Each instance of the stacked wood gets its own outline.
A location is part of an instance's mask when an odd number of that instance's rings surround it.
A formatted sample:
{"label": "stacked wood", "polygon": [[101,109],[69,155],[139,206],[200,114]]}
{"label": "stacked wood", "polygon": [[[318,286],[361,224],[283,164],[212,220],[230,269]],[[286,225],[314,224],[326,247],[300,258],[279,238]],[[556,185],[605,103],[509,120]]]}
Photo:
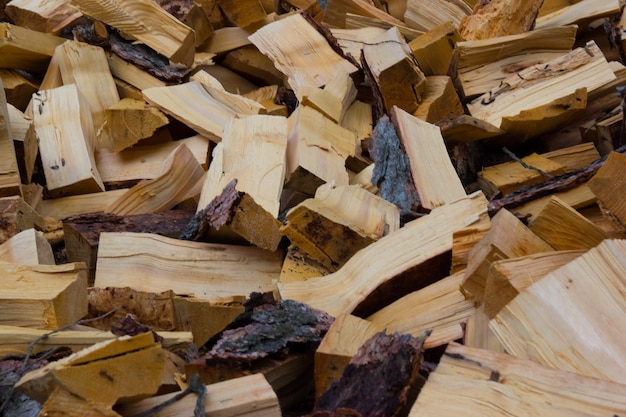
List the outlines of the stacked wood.
{"label": "stacked wood", "polygon": [[624,270],[624,108],[623,21],[618,0],[558,1],[313,0],[5,1],[0,0],[0,243],[0,353],[13,356],[0,359],[0,414],[101,416],[164,415],[382,415],[453,414],[623,415],[623,318],[626,304],[620,288]]}

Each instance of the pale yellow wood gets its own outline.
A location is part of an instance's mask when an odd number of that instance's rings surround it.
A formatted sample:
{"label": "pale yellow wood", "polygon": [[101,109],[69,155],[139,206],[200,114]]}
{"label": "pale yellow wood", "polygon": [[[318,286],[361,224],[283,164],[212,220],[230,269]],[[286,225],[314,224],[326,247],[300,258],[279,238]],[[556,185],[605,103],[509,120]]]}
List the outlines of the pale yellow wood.
{"label": "pale yellow wood", "polygon": [[589,182],[589,187],[600,203],[602,208],[613,222],[617,226],[618,230],[624,231],[626,224],[626,205],[621,197],[625,186],[625,182],[622,174],[623,170],[626,165],[626,157],[622,154],[613,151],[596,174]]}
{"label": "pale yellow wood", "polygon": [[488,271],[494,261],[537,253],[554,251],[550,245],[537,236],[510,212],[502,208],[491,220],[491,228],[479,243],[474,246],[469,253],[468,263],[462,286],[464,292],[468,298],[474,298],[477,302],[483,301]]}
{"label": "pale yellow wood", "polygon": [[37,212],[44,216],[59,219],[76,215],[100,211],[104,211],[108,207],[121,196],[127,192],[127,189],[120,189],[103,192],[80,195],[63,197],[53,199],[43,200],[38,203],[36,207]]}
{"label": "pale yellow wood", "polygon": [[461,95],[471,97],[484,93],[509,77],[512,71],[516,72],[528,66],[544,63],[557,58],[567,53],[572,49],[576,36],[577,27],[570,25],[525,32],[520,34],[498,37],[489,39],[457,42],[455,47],[453,60],[454,66],[454,76]]}
{"label": "pale yellow wood", "polygon": [[473,224],[478,224],[486,221],[486,201],[482,193],[475,193],[463,199],[432,210],[428,215],[408,223],[401,229],[379,240],[360,251],[335,273],[303,282],[279,283],[280,296],[285,299],[293,299],[307,303],[332,315],[352,312],[355,307],[380,285],[397,275],[431,258],[451,249],[453,232]]}
{"label": "pale yellow wood", "polygon": [[0,268],[2,278],[0,282],[0,324],[5,325],[23,326],[44,329],[54,329],[74,322],[82,318],[87,312],[87,275],[85,265],[81,263],[75,264],[53,265],[25,265],[2,262]]}
{"label": "pale yellow wood", "polygon": [[331,48],[326,39],[307,21],[300,14],[295,14],[263,27],[248,38],[263,53],[271,58],[276,68],[288,76],[287,84],[297,92],[301,86],[306,85],[321,87],[328,83],[335,75],[340,68],[350,74],[357,70],[356,66],[338,54]]}
{"label": "pale yellow wood", "polygon": [[581,144],[563,148],[541,154],[542,156],[555,162],[563,166],[567,172],[569,172],[588,165],[601,157],[593,143],[581,143]]}
{"label": "pale yellow wood", "polygon": [[416,337],[431,328],[432,332],[426,340],[429,347],[435,347],[455,340],[459,335],[453,333],[454,337],[450,339],[446,339],[448,328],[454,326],[460,329],[460,325],[464,324],[474,312],[474,303],[466,299],[459,289],[463,276],[462,271],[443,279],[420,290],[410,293],[366,318],[378,328],[385,328],[388,332],[408,333]]}
{"label": "pale yellow wood", "polygon": [[520,359],[510,355],[472,348],[452,343],[446,350],[436,370],[430,374],[409,414],[410,417],[425,416],[478,415],[489,417],[508,415],[575,417],[607,415],[622,415],[626,409],[626,386],[624,385],[546,367],[531,361]]}
{"label": "pale yellow wood", "polygon": [[370,138],[373,129],[372,110],[372,106],[356,99],[347,110],[340,122],[342,127],[355,133],[357,140],[361,141]]}
{"label": "pale yellow wood", "polygon": [[100,191],[104,191],[104,185],[96,168],[93,152],[93,148],[96,138],[88,103],[84,100],[75,83],[50,90],[44,90],[33,96],[34,123],[35,131],[39,139],[39,147],[48,189],[58,195],[81,194]]}
{"label": "pale yellow wood", "polygon": [[419,119],[434,124],[443,120],[451,119],[466,114],[454,86],[451,78],[445,75],[426,77],[425,87],[419,107],[412,114]]}
{"label": "pale yellow wood", "polygon": [[458,28],[462,37],[467,40],[474,40],[491,38],[522,33],[533,29],[536,16],[544,0],[501,0],[493,2],[476,2],[471,14],[462,18]]}
{"label": "pale yellow wood", "polygon": [[365,0],[329,0],[325,8],[322,22],[328,26],[336,28],[346,28],[346,21],[348,13],[377,19],[393,26],[404,26],[404,22],[394,17],[375,7],[371,1]]}
{"label": "pale yellow wood", "polygon": [[408,41],[412,40],[424,33],[423,31],[416,30],[407,26],[403,23],[390,23],[388,15],[381,16],[381,18],[363,16],[358,14],[348,13],[346,14],[345,27],[347,29],[378,28],[386,30],[396,27],[405,38]]}
{"label": "pale yellow wood", "polygon": [[45,238],[42,232],[39,232],[34,229],[27,229],[15,235],[0,245],[0,262],[9,262],[19,264],[33,265],[42,264],[54,265],[55,261],[51,246]]}
{"label": "pale yellow wood", "polygon": [[437,124],[441,129],[444,139],[447,144],[453,144],[466,143],[489,138],[496,138],[504,134],[503,130],[487,122],[468,115],[462,115],[452,119],[439,121]]}
{"label": "pale yellow wood", "polygon": [[547,252],[520,257],[507,259],[494,262],[490,267],[486,283],[485,291],[484,312],[491,320],[509,302],[531,285],[541,279],[549,273],[572,261],[586,252],[585,249]]}
{"label": "pale yellow wood", "polygon": [[56,36],[35,31],[4,22],[0,24],[0,68],[20,69],[37,73],[45,72],[56,47],[67,40]]}
{"label": "pale yellow wood", "polygon": [[218,55],[252,44],[248,38],[251,34],[249,31],[239,27],[225,27],[214,30],[207,40],[203,45],[199,46],[198,51],[206,52]]}
{"label": "pale yellow wood", "polygon": [[419,65],[426,76],[439,75],[447,75],[449,70],[451,60],[456,44],[462,40],[454,24],[450,21],[437,25],[427,32],[409,42],[409,46]]}
{"label": "pale yellow wood", "polygon": [[303,105],[311,107],[319,111],[336,123],[340,123],[349,107],[353,102],[357,95],[357,91],[353,81],[349,74],[341,70],[339,70],[335,77],[322,89],[315,87],[305,85],[296,92],[299,102]]}
{"label": "pale yellow wood", "polygon": [[469,257],[469,253],[474,246],[484,237],[489,230],[491,226],[490,222],[480,224],[476,227],[471,226],[460,230],[453,233],[452,255],[451,266],[451,274],[454,274],[460,271],[464,271],[467,267]]}
{"label": "pale yellow wood", "polygon": [[[585,183],[570,189],[552,194],[575,209],[578,209],[590,206],[596,203],[597,199],[586,183]],[[549,195],[531,201],[521,206],[512,209],[524,216],[527,216],[530,221],[543,209],[550,199],[551,195]]]}
{"label": "pale yellow wood", "polygon": [[318,188],[315,198],[305,200],[287,213],[286,221],[281,228],[281,233],[288,237],[292,244],[298,247],[313,259],[331,270],[339,268],[359,250],[400,228],[400,212],[398,207],[358,186],[346,186],[336,187],[326,184]]}
{"label": "pale yellow wood", "polygon": [[225,90],[225,89],[219,80],[204,70],[200,70],[190,77],[190,80],[200,82],[204,85],[211,96],[223,103],[226,107],[230,108],[239,113],[246,114],[253,114],[264,113],[264,107],[255,101],[247,98],[239,94],[231,93]]}
{"label": "pale yellow wood", "polygon": [[[259,373],[212,384],[206,386],[207,393],[204,404],[207,417],[212,415],[224,417],[281,417],[281,411],[277,396],[263,374]],[[162,403],[176,394],[172,393],[120,406],[119,411],[126,417],[131,417]],[[193,395],[188,395],[165,409],[159,413],[159,417],[176,417],[184,415],[192,415],[195,407],[197,397]]]}
{"label": "pale yellow wood", "polygon": [[71,0],[70,4],[85,15],[118,29],[127,35],[144,43],[174,61],[189,66],[193,63],[195,37],[192,29],[187,26],[168,13],[155,2],[144,0],[123,1],[119,0]]}
{"label": "pale yellow wood", "polygon": [[165,160],[170,153],[183,143],[188,147],[198,162],[205,170],[208,166],[209,139],[199,134],[185,139],[152,145],[138,145],[117,153],[104,150],[95,153],[95,160],[103,182],[119,182],[157,178],[160,174]]}
{"label": "pale yellow wood", "polygon": [[144,181],[132,187],[109,206],[105,211],[119,215],[140,214],[156,212],[171,209],[177,204],[183,201],[187,194],[204,175],[204,170],[184,143],[180,143],[168,156],[163,163],[162,171],[158,177]]}
{"label": "pale yellow wood", "polygon": [[451,21],[455,27],[459,27],[461,20],[472,13],[472,9],[464,0],[408,0],[404,16],[404,20],[409,27],[426,32],[432,30],[437,26]]}
{"label": "pale yellow wood", "polygon": [[133,336],[125,336],[99,343],[27,374],[16,384],[15,389],[42,403],[56,387],[60,387],[83,399],[104,405],[113,406],[120,398],[135,399],[144,398],[155,394],[159,386],[164,367],[165,355],[160,345],[155,342],[152,334],[148,332]]}
{"label": "pale yellow wood", "polygon": [[471,115],[500,127],[503,117],[516,115],[522,111],[534,108],[551,102],[558,98],[568,95],[580,88],[586,88],[590,92],[616,78],[601,51],[592,40],[584,46],[558,58],[539,65],[529,67],[511,76],[503,81],[500,86],[492,89],[467,105]]}
{"label": "pale yellow wood", "polygon": [[469,347],[484,349],[494,352],[506,353],[506,350],[494,332],[489,326],[489,322],[490,318],[485,314],[485,303],[477,305],[474,314],[470,316],[465,326],[465,330],[463,339],[463,344]]}
{"label": "pale yellow wood", "polygon": [[425,86],[426,79],[424,74],[419,67],[408,45],[398,29],[394,27],[390,29],[371,43],[366,44],[363,49],[363,55],[377,88],[387,111],[390,112],[394,105],[410,113],[414,112],[419,105]]}
{"label": "pale yellow wood", "polygon": [[4,11],[11,19],[14,24],[40,32],[50,33],[56,35],[73,22],[83,15],[70,5],[68,1],[64,0],[11,0]]}
{"label": "pale yellow wood", "polygon": [[155,107],[147,106],[144,101],[130,98],[125,98],[104,109],[105,124],[103,129],[106,129],[111,140],[112,150],[116,152],[126,149],[134,145],[142,139],[151,137],[157,129],[170,123],[165,115]]}
{"label": "pale yellow wood", "polygon": [[110,405],[104,405],[86,400],[60,387],[55,387],[47,397],[40,411],[41,416],[53,416],[61,414],[68,417],[122,417],[114,411]]}
{"label": "pale yellow wood", "polygon": [[617,0],[583,0],[585,1],[572,2],[565,7],[561,8],[550,13],[539,16],[536,20],[536,29],[540,29],[548,27],[554,27],[575,24],[583,25],[597,19],[618,13],[620,10],[620,2]]}
{"label": "pale yellow wood", "polygon": [[[479,186],[488,196],[500,192],[505,195],[514,191],[522,187],[540,183],[549,179],[535,170],[527,168],[517,161],[512,161],[496,165],[483,168],[477,175],[477,182]],[[539,169],[551,175],[557,175],[564,174],[565,170],[563,166],[535,153],[533,153],[520,159],[525,163],[532,167]]]}
{"label": "pale yellow wood", "polygon": [[546,205],[530,224],[529,227],[533,232],[557,250],[590,249],[596,246],[609,236],[604,231],[557,197],[553,196]]}
{"label": "pale yellow wood", "polygon": [[282,258],[279,253],[272,253],[258,248],[250,247],[183,241],[150,234],[128,233],[103,233],[100,238],[95,282],[95,286],[103,287],[112,286],[129,286],[137,290],[155,292],[171,290],[178,294],[193,294],[196,298],[211,299],[229,296],[247,296],[252,292],[275,291]]}
{"label": "pale yellow wood", "polygon": [[232,70],[261,85],[282,85],[284,76],[274,65],[268,57],[264,55],[253,45],[247,45],[227,53],[222,63],[224,66]]}
{"label": "pale yellow wood", "polygon": [[10,128],[12,137],[14,141],[23,143],[26,139],[27,133],[30,127],[32,120],[25,115],[24,113],[14,106],[7,102],[8,118],[10,122]]}
{"label": "pale yellow wood", "polygon": [[258,114],[258,109],[254,112],[247,108],[233,108],[232,103],[223,101],[224,94],[217,89],[208,87],[197,81],[192,81],[183,84],[171,86],[150,88],[142,91],[147,101],[156,106],[166,113],[188,125],[201,134],[216,142],[220,141],[223,134],[224,125],[232,116]]}
{"label": "pale yellow wood", "polygon": [[448,155],[440,129],[436,126],[421,120],[394,106],[391,113],[392,120],[396,128],[398,135],[410,161],[411,175],[419,196],[421,205],[429,210],[455,201],[464,198],[466,194],[463,186],[456,172]]}
{"label": "pale yellow wood", "polygon": [[510,353],[521,358],[527,358],[548,366],[610,381],[626,383],[626,365],[623,360],[626,330],[622,317],[626,312],[626,301],[623,290],[626,273],[626,240],[605,240],[599,245],[573,261],[549,274],[509,302],[489,324]]}
{"label": "pale yellow wood", "polygon": [[223,140],[220,145],[222,152],[221,158],[214,160],[204,183],[201,194],[198,210],[204,209],[212,200],[220,194],[226,185],[234,179],[237,179],[237,190],[245,192],[252,197],[254,201],[275,217],[278,216],[279,204],[285,176],[285,158],[287,147],[287,119],[279,116],[258,115],[240,119],[231,117],[224,128]]}
{"label": "pale yellow wood", "polygon": [[21,195],[21,183],[17,160],[14,146],[10,119],[2,82],[0,79],[0,197],[15,195]]}
{"label": "pale yellow wood", "polygon": [[330,28],[331,33],[333,34],[344,53],[351,55],[355,59],[359,60],[364,46],[367,44],[374,42],[375,39],[383,35],[387,29],[383,28],[369,26],[356,29]]}
{"label": "pale yellow wood", "polygon": [[153,87],[161,87],[166,85],[165,82],[147,73],[131,63],[127,62],[112,52],[107,52],[106,54],[111,73],[114,77],[123,81],[140,90],[147,89]]}

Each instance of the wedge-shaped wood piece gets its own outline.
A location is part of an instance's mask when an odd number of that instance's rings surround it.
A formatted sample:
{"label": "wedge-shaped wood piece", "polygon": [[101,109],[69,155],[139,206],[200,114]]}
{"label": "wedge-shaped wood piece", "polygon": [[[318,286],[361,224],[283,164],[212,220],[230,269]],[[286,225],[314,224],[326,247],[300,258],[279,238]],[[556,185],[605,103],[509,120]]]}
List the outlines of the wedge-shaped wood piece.
{"label": "wedge-shaped wood piece", "polygon": [[123,81],[140,90],[142,90],[154,87],[163,87],[167,83],[149,74],[133,64],[126,61],[113,53],[107,53],[107,58],[112,75],[117,79],[123,80]]}
{"label": "wedge-shaped wood piece", "polygon": [[262,207],[273,216],[277,217],[280,203],[280,199],[286,172],[285,159],[287,150],[288,128],[287,118],[278,116],[258,115],[241,118],[230,118],[225,126],[222,141],[215,153],[221,153],[220,157],[215,157],[211,165],[202,189],[198,210],[204,209],[233,179],[237,180],[237,190],[247,193]]}
{"label": "wedge-shaped wood piece", "polygon": [[450,77],[443,75],[439,76],[430,76],[426,77],[426,82],[420,105],[412,115],[429,123],[434,123],[464,115],[464,109]]}
{"label": "wedge-shaped wood piece", "polygon": [[489,270],[486,283],[483,310],[486,316],[490,319],[494,318],[503,307],[532,284],[540,280],[549,273],[572,261],[586,252],[586,250],[573,250],[561,251],[547,252],[501,260],[493,262]]}
{"label": "wedge-shaped wood piece", "polygon": [[537,15],[544,0],[519,1],[521,0],[493,0],[489,2],[477,2],[471,14],[462,19],[459,25],[459,31],[462,37],[467,40],[475,40],[492,38],[500,36],[512,35],[525,32],[532,29]]}
{"label": "wedge-shaped wood piece", "polygon": [[582,249],[587,250],[596,246],[609,236],[604,231],[557,197],[552,196],[549,201],[537,216],[535,216],[529,226],[530,230],[557,250],[567,250]]}
{"label": "wedge-shaped wood piece", "polygon": [[238,27],[227,26],[216,29],[207,40],[204,44],[198,47],[196,51],[220,55],[252,44],[248,38],[251,34],[248,30]]}
{"label": "wedge-shaped wood piece", "polygon": [[92,119],[97,139],[94,145],[96,149],[103,148],[112,149],[112,140],[105,128],[105,109],[118,102],[120,98],[103,49],[99,47],[80,42],[68,41],[57,47],[53,56],[58,66],[64,85],[74,84],[88,103],[91,111]]}
{"label": "wedge-shaped wood piece", "polygon": [[430,259],[451,249],[453,232],[473,224],[486,221],[484,212],[486,205],[486,201],[482,193],[474,193],[468,197],[435,209],[428,215],[408,223],[401,229],[384,237],[355,254],[343,267],[333,274],[303,282],[279,283],[281,298],[298,300],[334,315],[351,312],[378,287],[398,275]]}
{"label": "wedge-shaped wood piece", "polygon": [[280,232],[289,238],[292,244],[298,247],[313,259],[332,270],[339,268],[359,250],[388,234],[400,229],[400,212],[398,207],[358,186],[331,187],[327,184],[318,188],[314,199],[308,199],[296,206],[287,213],[286,221]]}
{"label": "wedge-shaped wood piece", "polygon": [[[84,399],[72,393],[61,387],[55,387],[48,396],[40,411],[44,415],[48,415],[65,414],[69,416],[100,417],[121,417],[119,413],[114,412],[111,407],[91,402]],[[67,412],[68,409],[72,411]]]}
{"label": "wedge-shaped wood piece", "polygon": [[264,107],[255,101],[247,98],[240,94],[240,90],[236,87],[236,94],[226,90],[219,79],[203,69],[191,75],[190,80],[200,82],[204,85],[211,96],[222,103],[227,107],[232,109],[241,114],[253,114],[264,113]]}
{"label": "wedge-shaped wood piece", "polygon": [[183,241],[151,234],[139,233],[102,233],[100,237],[95,283],[98,287],[117,286],[129,286],[138,290],[156,292],[171,290],[178,294],[191,294],[198,298],[213,299],[229,296],[247,295],[253,292],[274,291],[281,267],[281,255],[257,248],[240,246]]}
{"label": "wedge-shaped wood piece", "polygon": [[372,133],[373,126],[372,113],[372,107],[370,104],[357,100],[352,103],[352,104],[347,110],[340,122],[340,125],[346,129],[354,132],[358,141],[362,141],[366,139],[369,139]]}
{"label": "wedge-shaped wood piece", "polygon": [[499,192],[505,195],[523,187],[539,183],[544,181],[548,178],[537,171],[538,169],[550,175],[558,175],[566,172],[563,166],[537,154],[533,153],[521,159],[525,164],[536,169],[528,168],[516,161],[508,162],[484,168],[477,175],[477,182],[480,188],[488,195],[492,195]]}
{"label": "wedge-shaped wood piece", "polygon": [[298,248],[293,246],[288,248],[285,258],[283,261],[279,282],[303,281],[310,278],[320,277],[328,274],[332,272],[318,262],[313,260]]}
{"label": "wedge-shaped wood piece", "polygon": [[85,400],[111,408],[119,399],[134,400],[155,394],[159,387],[164,365],[165,355],[160,345],[155,342],[151,331],[131,337],[123,336],[116,339],[102,342],[25,375],[16,386],[16,390],[40,402],[44,403],[55,388],[60,387]]}
{"label": "wedge-shaped wood piece", "polygon": [[411,174],[423,207],[430,209],[464,198],[466,194],[463,186],[451,162],[440,131],[439,127],[419,119],[395,106],[391,112],[391,116],[401,142],[410,160]]}
{"label": "wedge-shaped wood piece", "polygon": [[42,329],[55,329],[74,322],[82,318],[87,312],[87,276],[84,264],[44,265],[25,265],[2,262],[0,266],[0,270],[3,278],[0,282],[0,305],[1,315],[0,324],[30,327]]}
{"label": "wedge-shaped wood piece", "polygon": [[356,139],[354,133],[333,122],[315,109],[305,106],[299,106],[291,115],[288,120],[289,136],[287,150],[287,171],[285,187],[298,190],[313,196],[318,186],[324,183],[334,181],[337,186],[348,185],[349,180],[345,165],[345,159],[356,154]]}
{"label": "wedge-shaped wood piece", "polygon": [[205,10],[199,2],[191,1],[183,1],[157,0],[157,3],[170,14],[193,30],[196,47],[204,43],[213,32],[213,28],[208,15],[210,12]]}
{"label": "wedge-shaped wood piece", "polygon": [[19,264],[34,265],[40,264],[55,265],[54,256],[50,245],[41,232],[36,231],[32,228],[23,231],[15,235],[0,245],[0,261]]}
{"label": "wedge-shaped wood piece", "polygon": [[96,136],[88,103],[83,97],[75,84],[71,84],[49,90],[43,90],[33,96],[34,112],[33,120],[35,132],[39,139],[39,147],[48,189],[56,195],[81,194],[104,191],[104,186],[96,167],[93,152]]}
{"label": "wedge-shaped wood piece", "polygon": [[491,220],[491,229],[480,242],[473,247],[469,254],[469,259],[462,286],[464,292],[468,298],[473,298],[479,301],[483,300],[488,272],[491,265],[494,261],[538,253],[555,251],[551,246],[536,235],[510,212],[504,209],[499,211]]}
{"label": "wedge-shaped wood piece", "polygon": [[45,71],[50,61],[56,46],[66,41],[66,39],[28,29],[7,23],[0,23],[0,54],[3,58],[0,64],[0,68],[16,69],[20,69],[37,73],[41,73]]}
{"label": "wedge-shaped wood piece", "polygon": [[503,135],[505,131],[487,122],[465,114],[451,119],[442,120],[436,123],[440,128],[446,144],[456,144],[476,141],[481,139],[494,138]]}
{"label": "wedge-shaped wood piece", "polygon": [[117,215],[140,214],[162,211],[170,209],[185,199],[188,193],[204,177],[204,170],[184,143],[178,146],[166,159],[163,164],[163,168],[160,176],[156,178],[142,182],[131,188],[108,207],[106,211]]}
{"label": "wedge-shaped wood piece", "polygon": [[520,206],[516,207],[512,210],[526,217],[530,220],[537,216],[550,200],[553,195],[576,210],[594,205],[597,201],[597,198],[588,186],[586,182],[567,190],[555,192],[550,194],[530,201]]}
{"label": "wedge-shaped wood piece", "polygon": [[610,415],[622,415],[626,409],[625,397],[626,389],[624,385],[546,367],[531,361],[516,358],[511,355],[472,348],[452,343],[446,350],[436,370],[430,374],[409,414],[410,417],[426,415],[449,416],[456,415],[460,412],[491,417],[506,415],[547,415],[563,417],[567,416]]}
{"label": "wedge-shaped wood piece", "polygon": [[196,135],[189,138],[152,145],[144,145],[140,144],[116,153],[111,151],[101,150],[95,153],[96,164],[104,183],[122,183],[126,181],[134,181],[144,179],[152,179],[157,177],[161,174],[165,160],[177,147],[184,143],[189,149],[203,169],[207,169],[209,156],[209,139],[200,135]]}
{"label": "wedge-shaped wood piece", "polygon": [[82,214],[103,211],[121,196],[127,192],[127,189],[121,189],[103,192],[49,199],[40,201],[36,208],[38,213],[42,216],[58,219],[62,219],[66,217]]}
{"label": "wedge-shaped wood piece", "polygon": [[67,1],[63,0],[44,1],[38,0],[13,0],[6,7],[5,12],[14,24],[36,31],[57,35],[67,26],[82,16],[75,8],[71,7]]}
{"label": "wedge-shaped wood piece", "polygon": [[328,83],[340,69],[350,74],[355,72],[359,69],[355,64],[336,52],[329,43],[328,39],[324,36],[305,18],[300,14],[296,14],[266,25],[249,37],[250,41],[264,54],[270,57],[276,67],[288,77],[288,84],[294,91],[298,91],[302,85],[309,85],[315,87],[321,87]]}
{"label": "wedge-shaped wood piece", "polygon": [[193,64],[195,38],[192,29],[187,26],[168,13],[155,2],[140,0],[125,1],[117,0],[95,0],[83,1],[71,0],[70,4],[87,16],[107,24],[140,41],[175,62],[189,66]]}
{"label": "wedge-shaped wood piece", "polygon": [[474,227],[470,226],[453,233],[453,237],[451,274],[454,274],[460,271],[464,271],[467,267],[469,258],[469,254],[471,250],[488,232],[491,226],[490,222],[484,222]]}
{"label": "wedge-shaped wood piece", "polygon": [[461,0],[408,0],[406,3],[406,10],[404,14],[404,20],[409,27],[426,32],[430,31],[439,25],[451,22],[455,27],[459,27],[461,20],[473,12],[467,1]]}
{"label": "wedge-shaped wood piece", "polygon": [[626,187],[626,182],[621,173],[626,165],[626,156],[613,151],[608,157],[606,161],[593,178],[589,182],[589,187],[598,200],[601,204],[604,211],[618,228],[618,230],[623,230],[626,226],[626,206],[620,197]]}
{"label": "wedge-shaped wood piece", "polygon": [[452,22],[448,21],[440,24],[434,27],[424,34],[410,41],[409,46],[419,65],[426,76],[439,75],[447,75],[456,44],[462,40],[455,26]]}
{"label": "wedge-shaped wood piece", "polygon": [[425,86],[426,79],[402,34],[395,27],[388,30],[381,36],[373,40],[371,44],[365,45],[363,49],[363,58],[373,79],[374,87],[379,93],[387,112],[391,111],[392,107],[396,106],[412,114],[418,108]]}
{"label": "wedge-shaped wood piece", "polygon": [[355,29],[345,29],[336,27],[332,27],[329,29],[336,39],[338,44],[346,55],[350,55],[355,59],[359,59],[363,49],[366,44],[371,43],[377,38],[383,35],[387,31],[384,28],[372,26]]}
{"label": "wedge-shaped wood piece", "polygon": [[0,229],[0,243],[4,242],[13,236],[25,230],[34,228],[43,231],[47,231],[47,225],[45,219],[40,215],[22,198],[18,196],[0,198]]}
{"label": "wedge-shaped wood piece", "polygon": [[510,353],[521,358],[530,359],[548,366],[610,381],[626,383],[626,366],[622,360],[625,343],[624,338],[625,333],[624,322],[621,318],[626,310],[626,299],[622,290],[626,273],[626,240],[605,240],[599,245],[573,261],[549,274],[528,288],[503,307],[495,318],[490,321],[490,326]]}
{"label": "wedge-shaped wood piece", "polygon": [[125,98],[103,110],[106,124],[106,128],[111,139],[112,149],[114,152],[118,152],[134,145],[142,139],[152,136],[157,129],[169,123],[168,119],[161,111],[154,107],[148,106],[143,101],[129,98]]}
{"label": "wedge-shaped wood piece", "polygon": [[425,342],[425,347],[430,348],[443,345],[463,337],[463,326],[475,309],[473,302],[465,299],[459,288],[464,274],[459,272],[422,289],[406,295],[375,313],[367,318],[378,328],[384,328],[389,331],[418,336],[428,330],[433,330]]}
{"label": "wedge-shaped wood piece", "polygon": [[206,86],[198,81],[191,81],[183,84],[171,86],[150,88],[142,91],[147,101],[151,104],[156,106],[169,115],[187,124],[199,133],[216,142],[220,141],[223,134],[224,125],[232,116],[258,114],[260,106],[251,111],[249,107],[241,108],[232,106],[232,103],[224,102],[224,92],[218,89]]}
{"label": "wedge-shaped wood piece", "polygon": [[474,97],[488,91],[510,76],[512,71],[516,72],[526,67],[550,61],[566,54],[572,49],[576,35],[576,26],[564,26],[539,30],[528,31],[518,34],[479,40],[472,40],[457,42],[452,59],[452,74],[460,94],[466,98]]}
{"label": "wedge-shaped wood piece", "polygon": [[216,2],[229,20],[239,27],[244,28],[266,17],[266,12],[263,7],[260,0],[248,0],[237,2],[233,2],[226,0],[217,0]]}
{"label": "wedge-shaped wood piece", "polygon": [[520,71],[506,79],[497,87],[484,94],[467,105],[472,116],[486,121],[501,128],[502,118],[518,115],[521,111],[532,109],[549,103],[574,92],[580,88],[586,88],[588,93],[611,81],[616,77],[601,51],[592,40],[583,47],[577,48],[571,52],[559,58],[549,61],[544,64],[534,65]]}
{"label": "wedge-shaped wood piece", "polygon": [[[277,396],[271,386],[263,375],[259,373],[212,384],[206,386],[206,394],[204,404],[204,408],[207,415],[218,415],[226,417],[254,417],[258,416],[271,417],[281,417],[281,411]],[[158,396],[118,407],[123,416],[134,416],[146,411],[176,395],[175,393]],[[196,405],[197,397],[193,395],[188,395],[169,406],[163,411],[175,415],[183,415],[192,414]]]}
{"label": "wedge-shaped wood piece", "polygon": [[0,79],[0,197],[4,197],[14,195],[21,195],[21,183],[18,165],[13,139],[11,127],[11,122],[8,111],[5,93],[3,87],[2,81]]}
{"label": "wedge-shaped wood piece", "polygon": [[578,24],[582,26],[600,18],[612,15],[619,13],[620,9],[619,1],[613,0],[584,0],[584,1],[573,3],[567,3],[561,8],[550,13],[537,17],[535,26],[537,30],[548,27],[554,27],[573,24]]}
{"label": "wedge-shaped wood piece", "polygon": [[275,67],[273,62],[268,57],[264,55],[253,45],[248,45],[227,53],[222,63],[225,67],[242,75],[260,85],[282,85],[284,75]]}
{"label": "wedge-shaped wood piece", "polygon": [[601,157],[593,143],[581,143],[581,144],[563,148],[541,154],[542,156],[562,165],[565,168],[566,172],[570,172],[588,165]]}
{"label": "wedge-shaped wood piece", "polygon": [[0,69],[0,76],[6,96],[7,103],[11,104],[21,111],[25,110],[30,100],[32,94],[38,90],[38,83],[25,77],[24,74],[16,70],[4,69]]}
{"label": "wedge-shaped wood piece", "polygon": [[357,96],[357,91],[353,81],[349,74],[344,71],[340,70],[332,80],[322,89],[309,86],[303,86],[297,93],[301,104],[312,107],[321,112],[335,122],[340,123],[347,110]]}

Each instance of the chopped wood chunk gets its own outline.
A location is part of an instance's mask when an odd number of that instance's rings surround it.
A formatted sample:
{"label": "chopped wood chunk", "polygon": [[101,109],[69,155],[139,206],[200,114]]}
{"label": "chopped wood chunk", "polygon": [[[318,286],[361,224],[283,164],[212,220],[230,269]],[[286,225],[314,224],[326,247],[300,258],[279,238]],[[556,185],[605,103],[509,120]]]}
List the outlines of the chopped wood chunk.
{"label": "chopped wood chunk", "polygon": [[467,40],[475,40],[492,38],[500,36],[512,35],[528,31],[532,29],[543,0],[522,1],[518,0],[492,0],[484,2],[477,2],[471,14],[462,19],[459,25],[459,31],[462,37]]}
{"label": "chopped wood chunk", "polygon": [[626,207],[622,198],[620,198],[625,188],[626,184],[621,173],[626,163],[626,155],[611,152],[606,161],[589,182],[589,186],[591,190],[598,199],[606,213],[614,222],[620,231],[626,227]]}

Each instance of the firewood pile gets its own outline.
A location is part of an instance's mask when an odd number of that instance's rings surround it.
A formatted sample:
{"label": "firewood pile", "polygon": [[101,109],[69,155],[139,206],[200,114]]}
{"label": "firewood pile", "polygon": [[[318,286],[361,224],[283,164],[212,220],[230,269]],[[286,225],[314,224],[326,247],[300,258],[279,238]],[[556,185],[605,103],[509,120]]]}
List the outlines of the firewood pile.
{"label": "firewood pile", "polygon": [[511,416],[626,416],[626,127],[622,111],[626,102],[626,17],[620,0],[46,0],[0,0],[0,415],[7,416]]}

